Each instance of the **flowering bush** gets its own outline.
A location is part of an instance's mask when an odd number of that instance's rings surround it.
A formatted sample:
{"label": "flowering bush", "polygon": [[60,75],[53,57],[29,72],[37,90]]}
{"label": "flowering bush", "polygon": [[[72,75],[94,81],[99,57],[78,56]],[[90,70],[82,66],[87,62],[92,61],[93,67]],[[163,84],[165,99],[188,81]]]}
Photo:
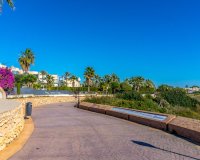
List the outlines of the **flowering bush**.
{"label": "flowering bush", "polygon": [[0,87],[1,87],[7,92],[9,92],[13,90],[14,86],[14,82],[15,82],[13,73],[12,73],[10,69],[6,68],[0,68]]}

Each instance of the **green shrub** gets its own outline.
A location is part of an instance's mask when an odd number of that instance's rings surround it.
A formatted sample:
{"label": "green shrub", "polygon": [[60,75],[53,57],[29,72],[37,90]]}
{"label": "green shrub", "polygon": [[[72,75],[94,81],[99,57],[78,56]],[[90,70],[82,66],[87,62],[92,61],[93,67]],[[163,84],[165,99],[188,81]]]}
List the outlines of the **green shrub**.
{"label": "green shrub", "polygon": [[[121,107],[134,109],[147,111],[154,112],[162,113],[173,114],[178,116],[182,116],[190,118],[200,119],[200,106],[197,106],[197,108],[192,108],[177,106],[170,106],[169,104],[165,106],[159,106],[155,100],[145,98],[141,101],[120,99],[120,98],[105,96],[107,97],[87,97],[84,101],[92,103],[94,103],[108,105]],[[162,101],[163,99],[161,98],[158,100]]]}
{"label": "green shrub", "polygon": [[200,103],[196,100],[190,97],[186,94],[186,92],[181,89],[177,88],[173,89],[172,89],[165,91],[161,92],[161,97],[162,97],[168,102],[172,105],[175,106],[175,105],[180,106],[187,107],[196,108],[197,104],[198,104]]}
{"label": "green shrub", "polygon": [[144,99],[141,94],[135,91],[130,91],[128,92],[120,93],[115,96],[118,98],[120,98],[126,100],[133,100],[140,101],[144,100]]}
{"label": "green shrub", "polygon": [[124,82],[120,84],[120,85],[121,90],[119,91],[124,92],[131,91],[132,89],[132,87],[126,82]]}
{"label": "green shrub", "polygon": [[173,114],[179,116],[180,116],[191,118],[198,119],[200,120],[200,113],[199,113],[195,111],[190,108],[186,108],[179,106],[173,106],[175,107],[171,107],[171,109],[166,113],[171,114]]}
{"label": "green shrub", "polygon": [[128,108],[136,109],[141,110],[152,111],[156,112],[156,111],[164,113],[164,109],[159,107],[157,104],[157,103],[150,99],[145,99],[142,101],[136,101],[121,99],[114,97],[102,96],[104,97],[87,97],[84,101],[92,103],[101,104],[103,104],[108,105],[121,107]]}

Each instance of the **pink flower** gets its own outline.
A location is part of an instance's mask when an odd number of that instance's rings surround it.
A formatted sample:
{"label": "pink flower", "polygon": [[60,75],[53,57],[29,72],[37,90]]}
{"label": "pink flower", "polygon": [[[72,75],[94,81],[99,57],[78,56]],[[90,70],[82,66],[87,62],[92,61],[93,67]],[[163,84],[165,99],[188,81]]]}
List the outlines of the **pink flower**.
{"label": "pink flower", "polygon": [[0,68],[0,87],[2,87],[5,91],[9,91],[13,90],[14,86],[14,82],[15,82],[14,76],[10,69],[6,68]]}

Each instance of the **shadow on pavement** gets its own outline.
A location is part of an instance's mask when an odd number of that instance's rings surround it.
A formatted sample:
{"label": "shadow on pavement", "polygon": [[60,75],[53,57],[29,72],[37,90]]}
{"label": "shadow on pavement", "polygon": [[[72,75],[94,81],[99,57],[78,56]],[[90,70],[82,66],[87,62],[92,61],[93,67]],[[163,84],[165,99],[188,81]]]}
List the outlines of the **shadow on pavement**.
{"label": "shadow on pavement", "polygon": [[186,155],[179,153],[175,152],[160,148],[145,142],[140,141],[136,141],[132,140],[133,143],[141,146],[148,147],[150,148],[159,150],[164,151],[170,153],[171,153],[185,157],[190,158],[196,160],[200,160],[200,159]]}

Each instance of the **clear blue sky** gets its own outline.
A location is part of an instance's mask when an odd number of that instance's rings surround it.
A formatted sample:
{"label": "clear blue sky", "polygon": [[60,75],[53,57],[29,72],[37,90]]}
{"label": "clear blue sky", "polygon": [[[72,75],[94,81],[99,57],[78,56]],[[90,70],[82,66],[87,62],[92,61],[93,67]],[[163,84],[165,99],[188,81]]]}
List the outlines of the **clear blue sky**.
{"label": "clear blue sky", "polygon": [[26,1],[22,0],[15,0],[16,11],[12,12],[6,3],[4,5],[3,12],[0,16],[0,62],[9,65],[19,66],[17,60],[19,53],[27,48],[31,48],[35,53],[36,57],[36,64],[30,69],[35,70],[45,70],[51,73],[57,73],[60,75],[67,71],[82,77],[85,66],[93,66],[98,74],[102,75],[112,73],[117,73],[123,80],[127,77],[140,75],[153,80],[157,85],[164,83],[181,86],[188,84],[195,84],[200,85],[200,2],[199,0],[105,0],[30,0]]}

